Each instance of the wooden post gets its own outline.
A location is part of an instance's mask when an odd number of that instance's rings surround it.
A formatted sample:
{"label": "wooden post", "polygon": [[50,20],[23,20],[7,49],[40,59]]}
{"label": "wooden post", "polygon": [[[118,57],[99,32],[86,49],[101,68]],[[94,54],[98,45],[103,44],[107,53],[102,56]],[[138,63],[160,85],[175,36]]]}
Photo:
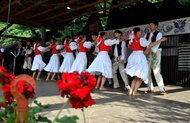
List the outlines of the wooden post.
{"label": "wooden post", "polygon": [[42,45],[45,46],[45,34],[46,33],[45,29],[46,31],[45,27],[41,27],[41,37]]}

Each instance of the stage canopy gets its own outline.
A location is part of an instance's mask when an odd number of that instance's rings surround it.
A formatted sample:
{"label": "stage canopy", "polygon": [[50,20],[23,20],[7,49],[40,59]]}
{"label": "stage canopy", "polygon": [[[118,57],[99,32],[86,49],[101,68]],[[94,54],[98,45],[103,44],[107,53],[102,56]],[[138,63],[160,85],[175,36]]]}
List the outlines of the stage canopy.
{"label": "stage canopy", "polygon": [[[10,23],[17,24],[25,25],[35,27],[42,27],[53,29],[61,29],[71,21],[76,18],[86,15],[90,15],[101,11],[105,11],[105,10],[119,7],[142,1],[143,0],[117,0],[119,1],[117,5],[112,5],[112,3],[108,0],[1,0],[0,3],[1,6],[0,11],[0,21],[7,21],[7,16],[9,4],[9,1],[11,1],[10,8]],[[105,3],[103,4],[105,5],[100,7],[100,3]]]}

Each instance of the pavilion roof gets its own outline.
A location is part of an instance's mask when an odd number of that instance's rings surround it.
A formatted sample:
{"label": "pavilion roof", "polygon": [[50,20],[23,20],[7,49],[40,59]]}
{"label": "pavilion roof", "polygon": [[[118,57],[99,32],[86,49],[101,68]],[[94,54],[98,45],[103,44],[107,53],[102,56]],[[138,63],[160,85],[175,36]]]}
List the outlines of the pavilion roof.
{"label": "pavilion roof", "polygon": [[[89,15],[95,13],[109,9],[116,8],[130,3],[142,1],[143,0],[117,0],[121,3],[117,5],[111,5],[112,3],[107,0],[13,0],[11,1],[10,18],[10,23],[15,24],[19,24],[28,26],[33,27],[41,27],[43,26],[47,28],[54,29],[60,29],[62,28],[74,19],[85,15]],[[7,21],[7,17],[9,2],[8,0],[1,0],[0,3],[1,6],[0,11],[0,21],[4,21],[5,22]],[[101,8],[96,6],[101,3],[105,3],[110,5],[109,7],[105,6]],[[67,8],[70,7],[71,9]]]}

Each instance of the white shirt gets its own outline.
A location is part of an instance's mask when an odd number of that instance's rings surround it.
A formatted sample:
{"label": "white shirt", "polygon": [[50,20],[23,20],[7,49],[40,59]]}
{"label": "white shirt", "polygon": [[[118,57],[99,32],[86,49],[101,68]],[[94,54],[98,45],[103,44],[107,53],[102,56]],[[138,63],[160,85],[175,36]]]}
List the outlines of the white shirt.
{"label": "white shirt", "polygon": [[126,61],[126,43],[127,42],[123,41],[121,43],[121,56],[118,56],[118,50],[117,46],[119,45],[115,45],[114,52],[114,56],[116,57],[120,57],[120,59]]}
{"label": "white shirt", "polygon": [[119,40],[117,39],[106,39],[104,42],[105,45],[107,46],[111,46],[115,44],[119,44]]}
{"label": "white shirt", "polygon": [[[160,47],[159,49],[160,43],[156,45],[151,48],[152,52],[156,53],[158,50],[162,50],[161,49]],[[160,31],[157,35],[156,40],[157,41],[161,39],[162,37],[162,33]],[[151,39],[153,35],[154,32],[150,32],[150,35],[148,41],[152,42]],[[147,34],[144,36],[145,39]]]}
{"label": "white shirt", "polygon": [[23,50],[25,51],[25,56],[28,55],[32,54],[33,48],[33,47],[28,48],[24,47],[23,46]]}

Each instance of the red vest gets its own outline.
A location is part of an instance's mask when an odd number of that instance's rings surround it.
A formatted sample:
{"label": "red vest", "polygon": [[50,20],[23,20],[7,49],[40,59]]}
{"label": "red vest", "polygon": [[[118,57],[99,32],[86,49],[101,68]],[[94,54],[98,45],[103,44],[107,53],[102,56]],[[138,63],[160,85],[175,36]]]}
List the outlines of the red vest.
{"label": "red vest", "polygon": [[50,48],[52,49],[52,54],[56,54],[60,53],[59,50],[56,49],[56,45],[52,45]]}
{"label": "red vest", "polygon": [[145,48],[140,45],[140,38],[134,38],[132,43],[131,46],[132,50],[135,51],[143,51],[144,49]]}
{"label": "red vest", "polygon": [[40,49],[39,51],[37,45],[34,51],[35,55],[40,55],[41,53]]}
{"label": "red vest", "polygon": [[79,52],[86,52],[87,50],[87,48],[83,46],[85,42],[80,42],[79,45]]}
{"label": "red vest", "polygon": [[69,44],[71,43],[67,43],[66,45],[65,43],[65,47],[66,53],[72,53],[73,51],[69,48]]}
{"label": "red vest", "polygon": [[107,46],[104,44],[105,40],[102,40],[100,44],[98,46],[100,51],[105,51],[109,52],[110,50],[110,46]]}

